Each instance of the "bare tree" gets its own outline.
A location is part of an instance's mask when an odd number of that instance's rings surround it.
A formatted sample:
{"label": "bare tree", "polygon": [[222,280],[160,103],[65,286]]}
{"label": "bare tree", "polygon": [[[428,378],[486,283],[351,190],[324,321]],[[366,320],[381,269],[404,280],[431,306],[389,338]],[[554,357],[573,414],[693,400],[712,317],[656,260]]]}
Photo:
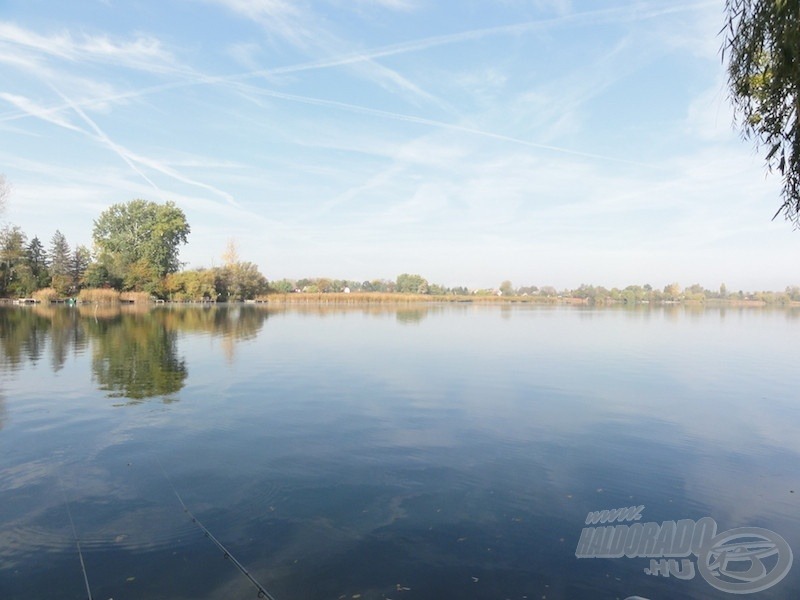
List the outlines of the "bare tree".
{"label": "bare tree", "polygon": [[0,173],[0,216],[4,213],[6,205],[7,200],[10,196],[11,188],[4,175]]}

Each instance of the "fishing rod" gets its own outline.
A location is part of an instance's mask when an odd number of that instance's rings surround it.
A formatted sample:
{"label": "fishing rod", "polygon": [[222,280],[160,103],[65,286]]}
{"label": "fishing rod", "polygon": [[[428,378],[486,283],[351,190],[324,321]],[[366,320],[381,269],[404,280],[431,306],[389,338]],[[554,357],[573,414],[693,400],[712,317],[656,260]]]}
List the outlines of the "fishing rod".
{"label": "fishing rod", "polygon": [[239,570],[258,590],[257,598],[264,598],[268,600],[276,600],[249,572],[231,553],[193,514],[186,505],[169,477],[160,461],[156,458],[158,464],[184,511],[201,530],[207,538],[211,540],[223,553],[224,558],[230,560]]}
{"label": "fishing rod", "polygon": [[66,510],[76,545],[79,557],[82,572],[86,589],[88,600],[93,600],[86,569],[81,547],[80,541],[78,537],[68,500],[63,486],[63,482],[58,478],[60,488],[64,499]]}

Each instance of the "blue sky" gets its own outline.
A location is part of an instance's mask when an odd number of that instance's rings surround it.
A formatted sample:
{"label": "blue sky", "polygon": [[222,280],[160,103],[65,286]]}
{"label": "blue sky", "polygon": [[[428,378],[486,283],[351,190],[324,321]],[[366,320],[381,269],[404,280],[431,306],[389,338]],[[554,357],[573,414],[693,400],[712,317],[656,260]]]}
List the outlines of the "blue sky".
{"label": "blue sky", "polygon": [[229,239],[236,239],[241,258],[257,263],[268,278],[323,276],[363,280],[413,272],[445,285],[496,286],[502,281],[553,286],[699,283],[714,289],[724,281],[730,289],[780,289],[800,281],[796,265],[800,236],[787,221],[770,219],[779,205],[779,177],[766,175],[761,156],[734,130],[719,53],[724,1],[436,0],[0,0],[0,170],[14,186],[5,219],[47,242],[57,228],[73,243],[90,244],[92,221],[109,205],[137,198],[178,203],[193,229],[180,257],[192,267],[217,265]]}

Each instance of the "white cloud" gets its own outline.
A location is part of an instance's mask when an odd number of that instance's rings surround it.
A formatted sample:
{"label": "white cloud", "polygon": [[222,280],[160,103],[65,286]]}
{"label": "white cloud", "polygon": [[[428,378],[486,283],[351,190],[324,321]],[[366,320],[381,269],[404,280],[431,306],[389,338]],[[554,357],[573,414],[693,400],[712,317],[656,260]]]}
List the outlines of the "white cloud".
{"label": "white cloud", "polygon": [[73,62],[90,61],[114,64],[131,68],[165,73],[174,71],[175,58],[164,49],[160,41],[152,37],[139,35],[131,41],[115,41],[105,35],[93,36],[84,34],[76,40],[69,31],[47,35],[43,35],[9,22],[0,22],[0,50],[16,56],[21,55],[30,64],[31,59],[47,57],[65,60]]}

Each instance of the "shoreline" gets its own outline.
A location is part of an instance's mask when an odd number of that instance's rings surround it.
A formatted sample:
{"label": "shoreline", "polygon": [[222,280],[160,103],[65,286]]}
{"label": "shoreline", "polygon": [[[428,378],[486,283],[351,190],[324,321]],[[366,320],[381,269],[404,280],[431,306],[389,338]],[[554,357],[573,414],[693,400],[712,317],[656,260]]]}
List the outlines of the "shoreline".
{"label": "shoreline", "polygon": [[233,305],[262,305],[283,306],[306,305],[365,305],[462,304],[486,305],[497,304],[520,304],[558,306],[613,307],[634,306],[640,307],[651,306],[731,307],[744,308],[778,307],[783,308],[800,308],[800,302],[796,301],[770,303],[763,300],[730,298],[726,299],[712,298],[704,299],[627,302],[623,300],[605,299],[601,301],[593,301],[587,298],[544,296],[450,295],[436,295],[369,292],[354,292],[348,293],[333,292],[329,293],[276,293],[260,296],[252,300],[229,302],[156,300],[140,296],[134,299],[122,298],[102,302],[78,301],[71,304],[67,299],[50,299],[42,301],[34,298],[0,298],[1,305],[27,306],[56,305],[68,306],[115,305],[192,306]]}

